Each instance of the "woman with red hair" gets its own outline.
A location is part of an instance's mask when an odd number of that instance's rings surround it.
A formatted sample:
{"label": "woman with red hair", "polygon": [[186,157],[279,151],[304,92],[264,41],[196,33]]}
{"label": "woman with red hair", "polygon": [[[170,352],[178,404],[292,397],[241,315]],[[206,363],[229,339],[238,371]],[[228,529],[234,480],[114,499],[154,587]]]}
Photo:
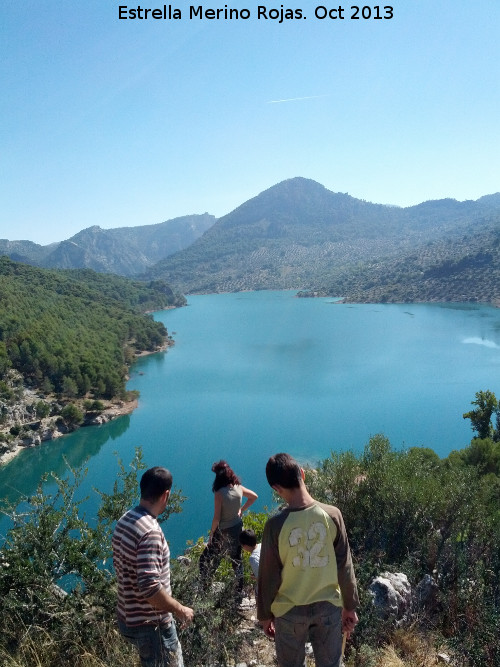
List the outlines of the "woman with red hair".
{"label": "woman with red hair", "polygon": [[[238,595],[241,596],[243,585],[243,570],[239,535],[242,529],[242,515],[257,499],[257,494],[241,485],[241,481],[225,460],[221,460],[213,464],[212,470],[215,474],[212,490],[214,494],[214,513],[208,543],[200,558],[199,566],[202,583],[206,585],[214,574],[224,556],[229,556],[236,578]],[[242,505],[242,498],[246,497],[246,502]]]}

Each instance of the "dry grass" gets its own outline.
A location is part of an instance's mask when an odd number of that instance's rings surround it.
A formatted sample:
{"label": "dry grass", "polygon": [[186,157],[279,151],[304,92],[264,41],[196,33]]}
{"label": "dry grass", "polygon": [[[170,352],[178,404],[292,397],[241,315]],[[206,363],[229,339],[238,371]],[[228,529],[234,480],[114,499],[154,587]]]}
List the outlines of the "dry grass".
{"label": "dry grass", "polygon": [[[435,667],[437,663],[437,651],[431,636],[422,636],[412,629],[395,631],[389,644],[378,649],[362,647],[359,652],[351,653],[344,667]],[[61,656],[62,646],[41,627],[24,628],[23,638],[14,657],[0,650],[0,666],[5,667],[52,667],[63,664],[69,664],[66,656]],[[72,667],[140,667],[137,652],[123,640],[114,626],[103,626],[102,635],[92,651],[84,647],[74,646]],[[258,627],[251,608],[243,617],[239,630],[246,637],[237,661],[249,663],[256,660],[258,664],[272,667],[276,664],[274,643],[268,640]],[[308,658],[308,667],[314,667],[314,660]]]}
{"label": "dry grass", "polygon": [[[68,657],[65,653],[68,642],[60,643],[51,635],[42,628],[33,626],[25,629],[22,639],[18,645],[14,656],[0,649],[0,666],[5,667],[51,667],[68,664]],[[125,663],[129,667],[139,667],[140,663],[136,651],[126,643],[115,628],[109,627],[103,631],[100,641],[96,642],[95,651],[89,651],[88,647],[73,645],[73,656],[71,664],[75,667],[122,667]]]}
{"label": "dry grass", "polygon": [[402,664],[406,667],[430,667],[435,665],[437,661],[436,654],[437,652],[432,635],[422,635],[410,629],[408,630],[399,630],[394,633],[391,645],[397,655],[403,660]]}
{"label": "dry grass", "polygon": [[393,645],[382,648],[377,657],[376,667],[407,667],[407,663],[404,662],[398,655]]}
{"label": "dry grass", "polygon": [[390,643],[378,649],[365,646],[350,655],[344,667],[435,667],[438,662],[437,654],[441,649],[436,648],[433,637],[429,635],[424,636],[411,629],[406,630],[398,630],[393,633]]}

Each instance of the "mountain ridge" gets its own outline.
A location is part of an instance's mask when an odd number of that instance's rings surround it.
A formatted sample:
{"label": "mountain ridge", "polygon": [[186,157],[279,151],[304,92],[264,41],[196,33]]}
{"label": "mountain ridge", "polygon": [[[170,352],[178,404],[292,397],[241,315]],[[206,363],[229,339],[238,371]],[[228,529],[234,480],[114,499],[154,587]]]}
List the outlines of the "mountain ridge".
{"label": "mountain ridge", "polygon": [[175,218],[156,224],[106,229],[93,225],[62,241],[44,246],[28,241],[10,241],[6,239],[0,239],[0,253],[15,261],[19,261],[43,268],[88,268],[99,272],[116,274],[131,277],[141,273],[160,259],[180,250],[190,244],[210,226],[215,222],[215,217],[205,213],[198,215],[188,215]]}
{"label": "mountain ridge", "polygon": [[462,202],[452,199],[432,200],[404,208],[370,203],[343,193],[334,193],[314,181],[298,177],[274,185],[221,218],[190,246],[158,263],[146,272],[145,277],[163,279],[180,291],[196,293],[258,289],[304,289],[325,291],[325,286],[332,285],[340,274],[348,275],[361,264],[369,270],[371,262],[405,255],[427,244],[446,240],[451,244],[469,233],[495,226],[492,216],[500,213],[500,195],[488,195],[476,201],[468,200]]}
{"label": "mountain ridge", "polygon": [[[69,239],[46,247],[27,242],[0,240],[0,251],[19,261],[52,268],[85,268],[147,280],[165,280],[176,290],[186,293],[200,293],[257,289],[292,289],[362,300],[374,299],[407,300],[409,295],[418,300],[456,298],[457,291],[448,274],[471,264],[467,260],[472,239],[479,238],[493,246],[492,263],[493,279],[481,273],[479,264],[475,264],[474,281],[482,283],[484,288],[471,290],[479,299],[491,302],[500,301],[500,267],[497,271],[495,243],[490,236],[500,227],[500,193],[485,195],[476,200],[459,201],[451,198],[429,200],[407,207],[377,204],[353,197],[347,193],[334,192],[312,179],[295,177],[273,185],[218,219],[208,214],[185,216],[158,224],[105,230],[95,225],[79,232]],[[414,255],[421,256],[424,268],[418,270]],[[388,276],[395,276],[400,282],[393,282],[387,292]],[[432,280],[425,271],[434,266]],[[474,254],[481,250],[474,241]]]}

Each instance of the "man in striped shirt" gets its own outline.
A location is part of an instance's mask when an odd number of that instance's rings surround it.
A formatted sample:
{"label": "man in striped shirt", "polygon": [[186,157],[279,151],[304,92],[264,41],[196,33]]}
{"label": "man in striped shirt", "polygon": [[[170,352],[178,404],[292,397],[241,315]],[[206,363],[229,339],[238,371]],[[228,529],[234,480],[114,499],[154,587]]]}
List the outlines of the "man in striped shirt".
{"label": "man in striped shirt", "polygon": [[182,649],[178,639],[173,615],[185,626],[192,622],[194,611],[172,597],[170,581],[170,555],[169,548],[157,518],[166,509],[172,486],[172,475],[166,468],[154,467],[144,473],[140,482],[141,497],[139,505],[122,516],[115,527],[112,540],[113,561],[118,583],[118,598],[117,613],[119,630],[124,637],[138,648],[142,667],[183,667]]}

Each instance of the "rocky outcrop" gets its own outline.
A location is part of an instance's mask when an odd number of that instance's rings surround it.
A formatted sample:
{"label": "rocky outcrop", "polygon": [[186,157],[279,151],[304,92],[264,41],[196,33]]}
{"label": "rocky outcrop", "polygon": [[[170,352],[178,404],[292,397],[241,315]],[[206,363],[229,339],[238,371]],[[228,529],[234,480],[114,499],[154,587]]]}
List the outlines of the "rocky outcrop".
{"label": "rocky outcrop", "polygon": [[[2,394],[0,394],[0,465],[7,463],[23,449],[39,446],[44,442],[58,438],[75,430],[81,426],[90,426],[101,425],[119,416],[132,412],[137,406],[137,399],[130,401],[102,401],[102,410],[86,411],[82,406],[83,421],[79,423],[66,423],[60,414],[65,406],[55,398],[43,395],[25,386],[21,374],[11,370],[5,379]],[[83,400],[74,403],[83,405]],[[47,416],[39,416],[40,411]]]}
{"label": "rocky outcrop", "polygon": [[406,575],[402,573],[395,573],[385,572],[373,579],[369,586],[369,591],[373,598],[373,603],[379,616],[385,619],[393,619],[397,625],[401,625],[409,618],[412,607],[412,593],[411,586]]}
{"label": "rocky outcrop", "polygon": [[441,612],[441,605],[439,599],[439,588],[437,583],[433,576],[426,574],[420,581],[415,588],[415,592],[413,598],[413,603],[415,611],[420,613],[424,613],[427,617],[432,618]]}
{"label": "rocky outcrop", "polygon": [[20,424],[30,423],[36,419],[36,412],[35,401],[32,400],[27,389],[26,393],[29,395],[24,395],[18,399],[18,401],[14,403],[0,399],[0,413],[2,424],[2,428],[11,427]]}
{"label": "rocky outcrop", "polygon": [[439,586],[433,575],[427,574],[412,588],[408,579],[404,573],[395,573],[385,572],[372,580],[368,589],[373,599],[373,604],[379,617],[388,620],[393,620],[398,627],[417,619],[426,619],[431,621],[442,611],[439,596]]}

